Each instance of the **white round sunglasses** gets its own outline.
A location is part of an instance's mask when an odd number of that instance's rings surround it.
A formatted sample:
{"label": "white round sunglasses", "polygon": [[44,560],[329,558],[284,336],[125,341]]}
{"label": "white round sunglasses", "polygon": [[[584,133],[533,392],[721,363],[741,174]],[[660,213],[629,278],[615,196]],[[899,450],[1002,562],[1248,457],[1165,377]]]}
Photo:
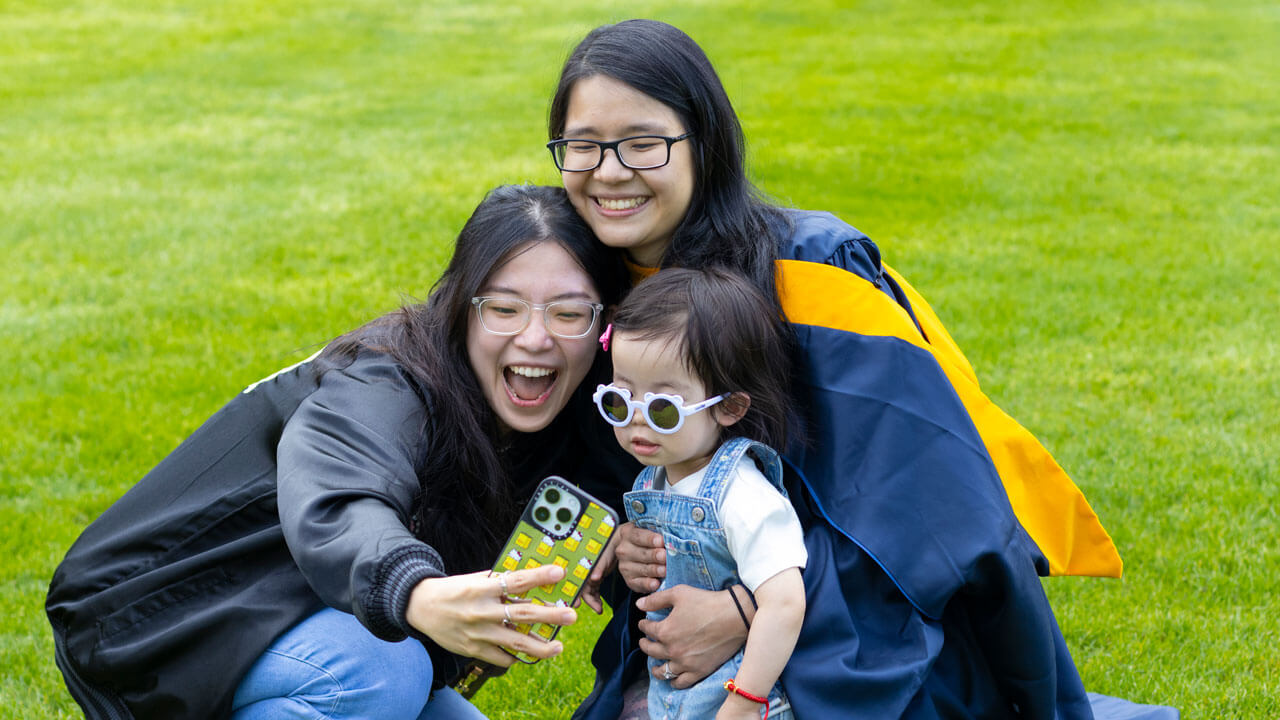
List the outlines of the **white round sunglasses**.
{"label": "white round sunglasses", "polygon": [[629,390],[611,385],[600,384],[592,397],[604,420],[617,427],[623,427],[630,423],[634,412],[639,410],[648,425],[659,434],[674,434],[681,428],[686,417],[711,407],[728,397],[733,393],[724,393],[686,407],[684,398],[679,395],[660,393],[646,393],[642,401],[633,400]]}

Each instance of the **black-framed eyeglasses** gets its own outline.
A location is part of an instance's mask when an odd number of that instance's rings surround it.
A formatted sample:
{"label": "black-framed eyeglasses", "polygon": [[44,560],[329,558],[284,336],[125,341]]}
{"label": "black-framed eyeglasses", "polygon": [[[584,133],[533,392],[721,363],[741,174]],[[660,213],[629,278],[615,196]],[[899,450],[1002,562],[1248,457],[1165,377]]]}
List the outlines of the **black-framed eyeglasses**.
{"label": "black-framed eyeglasses", "polygon": [[602,304],[583,301],[560,301],[543,304],[530,303],[520,298],[493,296],[478,296],[471,299],[472,304],[476,307],[477,315],[483,329],[491,334],[507,336],[519,334],[528,327],[534,309],[542,312],[544,325],[551,334],[561,338],[574,339],[583,337],[590,333],[603,306]]}
{"label": "black-framed eyeglasses", "polygon": [[655,169],[667,165],[670,159],[670,149],[673,144],[691,137],[693,133],[687,132],[675,137],[652,135],[634,136],[608,142],[573,138],[550,141],[547,145],[559,170],[569,172],[587,172],[596,169],[603,161],[605,151],[612,149],[622,165],[633,170]]}

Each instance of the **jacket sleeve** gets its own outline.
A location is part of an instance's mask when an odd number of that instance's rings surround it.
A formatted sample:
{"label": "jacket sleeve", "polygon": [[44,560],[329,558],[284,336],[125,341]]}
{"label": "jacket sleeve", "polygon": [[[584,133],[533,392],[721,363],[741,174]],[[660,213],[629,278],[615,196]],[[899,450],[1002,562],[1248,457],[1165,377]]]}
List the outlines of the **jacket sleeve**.
{"label": "jacket sleeve", "polygon": [[349,367],[325,371],[317,390],[302,403],[287,424],[277,450],[280,516],[285,538],[294,559],[307,581],[326,604],[352,613],[377,636],[389,640],[401,640],[411,631],[405,618],[409,594],[420,580],[445,575],[443,562],[434,549],[415,538],[409,527],[413,504],[421,490],[416,468],[424,450],[425,402],[397,364],[385,356],[364,351]]}

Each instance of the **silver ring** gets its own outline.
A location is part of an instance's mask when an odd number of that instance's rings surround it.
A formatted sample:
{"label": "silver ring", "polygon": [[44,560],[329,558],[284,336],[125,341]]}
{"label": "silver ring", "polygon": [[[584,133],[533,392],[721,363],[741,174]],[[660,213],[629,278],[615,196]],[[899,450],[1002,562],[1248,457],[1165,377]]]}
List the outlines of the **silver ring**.
{"label": "silver ring", "polygon": [[502,595],[505,596],[509,594],[507,581],[504,573],[499,575],[498,578],[500,585]]}
{"label": "silver ring", "polygon": [[663,666],[663,678],[668,681],[674,680],[678,675],[671,671],[670,664],[668,660]]}
{"label": "silver ring", "polygon": [[504,614],[504,625],[511,626],[515,624],[509,612],[509,605],[503,604]]}

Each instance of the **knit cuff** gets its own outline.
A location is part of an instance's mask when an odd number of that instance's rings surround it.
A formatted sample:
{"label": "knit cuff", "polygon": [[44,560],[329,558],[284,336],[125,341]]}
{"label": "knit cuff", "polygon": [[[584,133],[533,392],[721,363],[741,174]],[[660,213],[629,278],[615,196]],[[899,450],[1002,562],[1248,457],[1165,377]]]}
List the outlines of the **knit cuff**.
{"label": "knit cuff", "polygon": [[425,545],[413,545],[394,551],[380,563],[375,581],[368,594],[367,613],[367,626],[373,634],[381,639],[394,642],[403,640],[413,632],[407,621],[407,611],[411,593],[418,583],[424,579],[445,576],[442,559],[433,549]]}

